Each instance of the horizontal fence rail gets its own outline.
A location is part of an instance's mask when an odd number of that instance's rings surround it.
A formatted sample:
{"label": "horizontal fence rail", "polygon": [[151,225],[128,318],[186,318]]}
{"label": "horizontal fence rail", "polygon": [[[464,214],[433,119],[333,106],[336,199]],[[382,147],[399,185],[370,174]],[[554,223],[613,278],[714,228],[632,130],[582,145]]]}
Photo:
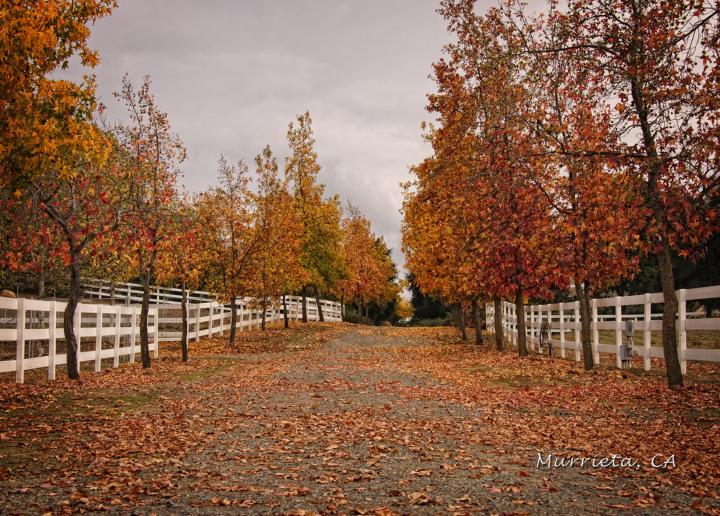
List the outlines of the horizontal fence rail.
{"label": "horizontal fence rail", "polygon": [[[651,358],[664,358],[663,347],[652,345],[652,332],[660,333],[662,328],[662,312],[652,312],[653,305],[663,304],[663,293],[646,293],[648,294],[591,299],[592,320],[590,325],[594,364],[599,364],[601,352],[615,355],[617,368],[622,367],[622,345],[628,343],[626,332],[626,321],[634,321],[631,343],[633,354],[643,356],[643,368],[648,371],[651,367]],[[543,322],[547,322],[550,341],[564,359],[567,351],[574,351],[575,360],[580,361],[582,348],[579,300],[561,303],[524,306],[527,342],[530,349],[538,349],[540,342],[540,332]],[[687,360],[696,361],[720,362],[720,349],[687,348],[688,331],[719,332],[709,337],[720,342],[720,317],[706,317],[704,312],[687,313],[688,302],[720,298],[720,285],[690,289],[677,290],[678,306],[675,325],[677,334],[678,352],[683,374],[687,374]],[[502,327],[516,346],[518,336],[516,306],[504,300],[502,304]],[[495,314],[493,304],[486,304],[486,324],[488,328],[493,328]],[[601,331],[611,335],[612,344],[601,342]]]}
{"label": "horizontal fence rail", "polygon": [[[86,297],[99,298],[97,303],[79,303],[75,313],[75,335],[79,342],[78,363],[93,362],[95,372],[102,369],[102,360],[112,358],[114,367],[118,367],[123,356],[133,363],[139,351],[140,317],[141,308],[138,304],[142,299],[142,285],[129,283],[117,285],[113,288],[101,281],[90,281],[83,285]],[[47,368],[48,380],[56,379],[56,367],[67,363],[63,324],[63,314],[67,303],[63,301],[0,297],[0,346],[0,374],[15,371],[16,381],[23,383],[25,370]],[[158,357],[160,342],[180,342],[182,333],[181,289],[153,287],[153,297],[148,319],[148,333],[151,339],[150,350]],[[231,307],[213,300],[211,293],[194,291],[188,296],[187,311],[188,339],[199,341],[201,337],[221,336],[231,328]],[[263,310],[255,300],[248,298],[236,299],[237,315],[236,327],[241,331],[261,326]],[[342,321],[342,304],[333,301],[319,300],[324,320],[328,322]],[[289,320],[302,319],[302,296],[286,296],[285,303]],[[285,319],[284,307],[281,299],[272,299],[265,313],[266,323]],[[318,321],[320,317],[316,299],[307,297],[306,309],[309,321]],[[122,301],[122,304],[107,304],[107,301]],[[16,345],[13,350],[6,347],[13,341]]]}

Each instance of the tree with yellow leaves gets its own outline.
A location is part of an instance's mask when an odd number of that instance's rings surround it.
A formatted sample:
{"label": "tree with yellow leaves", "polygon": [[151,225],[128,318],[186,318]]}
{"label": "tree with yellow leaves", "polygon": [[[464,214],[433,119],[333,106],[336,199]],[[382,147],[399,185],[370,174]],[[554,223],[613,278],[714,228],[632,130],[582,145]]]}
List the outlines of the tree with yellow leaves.
{"label": "tree with yellow leaves", "polygon": [[285,173],[292,186],[296,211],[300,214],[302,243],[301,262],[307,274],[307,283],[302,287],[303,303],[302,315],[303,322],[307,322],[306,298],[309,287],[314,291],[320,320],[324,320],[319,298],[322,292],[331,290],[335,284],[344,274],[344,266],[339,249],[340,241],[342,237],[340,227],[341,211],[338,196],[324,199],[324,186],[316,181],[321,168],[314,147],[315,142],[312,130],[312,121],[309,113],[306,112],[289,125],[287,136],[291,154],[286,160]]}

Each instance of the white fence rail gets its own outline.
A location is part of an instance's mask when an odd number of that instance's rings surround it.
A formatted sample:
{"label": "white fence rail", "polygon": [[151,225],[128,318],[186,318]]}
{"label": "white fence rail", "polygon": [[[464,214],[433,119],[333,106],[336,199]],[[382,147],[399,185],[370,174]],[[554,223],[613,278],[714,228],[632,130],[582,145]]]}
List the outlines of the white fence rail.
{"label": "white fence rail", "polygon": [[[62,319],[67,302],[0,297],[0,344],[16,342],[14,353],[4,348],[0,360],[0,374],[15,371],[16,381],[23,383],[25,370],[47,368],[48,379],[56,379],[56,367],[67,363]],[[95,371],[100,372],[103,359],[113,358],[113,367],[118,367],[122,356],[128,356],[131,363],[139,352],[140,306],[135,304],[142,300],[142,286],[135,284],[124,284],[113,289],[98,282],[85,285],[85,295],[107,300],[121,300],[126,304],[80,303],[75,314],[75,335],[79,342],[78,363],[93,362]],[[148,333],[151,339],[150,348],[157,359],[160,342],[180,341],[182,333],[181,297],[180,289],[155,288],[148,319]],[[208,292],[192,292],[188,304],[188,338],[197,341],[202,337],[222,335],[231,328],[231,307],[212,300]],[[237,299],[237,316],[236,327],[241,331],[261,326],[263,310],[251,299]],[[337,322],[342,320],[342,305],[335,301],[319,300],[325,321]],[[285,296],[289,320],[300,320],[302,315],[302,298],[298,296]],[[274,300],[265,313],[267,323],[284,319],[282,299]],[[319,312],[315,299],[308,298],[306,307],[309,321],[319,321]]]}
{"label": "white fence rail", "polygon": [[[600,352],[615,354],[617,368],[621,367],[621,348],[624,342],[624,321],[634,320],[633,353],[643,357],[643,366],[648,371],[651,366],[651,358],[664,358],[662,346],[652,346],[652,332],[661,332],[661,313],[652,311],[652,305],[663,303],[663,293],[650,293],[638,295],[591,299],[592,322],[591,327],[594,364],[599,364]],[[573,351],[577,362],[581,359],[580,309],[578,301],[561,303],[525,306],[526,333],[528,345],[532,350],[539,345],[540,329],[544,321],[548,323],[550,339],[563,359],[568,351]],[[687,373],[687,360],[720,362],[720,349],[687,348],[687,332],[696,330],[715,331],[720,329],[720,317],[700,317],[688,316],[687,302],[720,298],[720,285],[690,289],[677,290],[678,306],[676,325],[679,357],[683,374]],[[514,304],[502,301],[502,326],[513,344],[517,344],[517,312]],[[486,323],[488,328],[493,328],[494,310],[492,303],[486,306]],[[612,331],[614,344],[600,343],[600,331]],[[720,342],[720,330],[715,338]],[[603,311],[611,313],[598,313]]]}

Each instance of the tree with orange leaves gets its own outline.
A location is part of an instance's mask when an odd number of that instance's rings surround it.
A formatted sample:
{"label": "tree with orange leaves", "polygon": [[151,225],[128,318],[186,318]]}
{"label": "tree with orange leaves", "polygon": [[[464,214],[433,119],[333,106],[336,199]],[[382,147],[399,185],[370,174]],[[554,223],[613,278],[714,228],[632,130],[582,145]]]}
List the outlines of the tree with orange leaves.
{"label": "tree with orange leaves", "polygon": [[202,194],[197,202],[199,219],[202,226],[205,245],[205,265],[207,272],[207,289],[220,295],[222,300],[230,304],[231,310],[231,321],[229,339],[230,346],[235,343],[238,321],[238,299],[248,294],[251,290],[254,277],[252,266],[255,255],[259,252],[261,234],[254,230],[252,209],[254,197],[249,185],[250,181],[248,166],[242,161],[232,165],[222,156],[219,161],[219,185]]}
{"label": "tree with orange leaves", "polygon": [[188,321],[187,288],[198,288],[205,264],[205,249],[203,229],[199,223],[197,209],[194,203],[187,197],[177,200],[171,208],[171,215],[168,221],[168,237],[162,240],[159,245],[156,272],[158,283],[163,284],[179,284],[181,291],[181,311],[182,317],[181,344],[182,361],[188,361],[189,356],[188,337]]}
{"label": "tree with orange leaves", "polygon": [[397,292],[392,281],[395,274],[393,264],[389,257],[383,240],[372,233],[369,220],[361,214],[357,208],[350,204],[342,223],[342,248],[346,269],[346,277],[338,282],[338,289],[344,301],[350,303],[356,303],[361,314],[364,312],[365,319],[368,319],[369,303],[374,302],[380,303],[386,302],[394,298]]}
{"label": "tree with orange leaves", "polygon": [[260,303],[263,308],[261,326],[264,331],[266,327],[266,314],[268,306],[282,299],[285,329],[289,327],[289,320],[286,299],[288,293],[301,287],[306,280],[306,272],[300,261],[302,246],[302,224],[292,196],[288,190],[288,180],[279,177],[277,160],[273,156],[269,145],[255,158],[257,177],[257,191],[253,200],[253,230],[257,234],[258,250],[252,260],[252,269],[254,278],[250,292]]}
{"label": "tree with orange leaves", "polygon": [[7,192],[21,192],[28,188],[30,179],[40,171],[50,169],[67,177],[74,169],[73,161],[60,159],[67,153],[75,153],[83,139],[93,139],[93,128],[85,123],[93,112],[95,103],[94,80],[87,76],[81,84],[53,78],[51,73],[68,66],[72,58],[77,55],[84,66],[93,67],[99,62],[98,54],[89,47],[90,25],[110,13],[116,4],[114,0],[91,0],[80,2],[70,0],[20,1],[1,0],[0,5],[0,54],[2,58],[0,69],[0,188]]}
{"label": "tree with orange leaves", "polygon": [[158,256],[162,242],[170,237],[172,228],[173,206],[177,197],[176,181],[179,174],[179,165],[185,158],[186,152],[178,136],[172,132],[167,114],[160,110],[150,90],[150,78],[146,75],[140,88],[135,88],[125,75],[122,89],[114,95],[124,103],[130,117],[129,123],[117,126],[116,135],[127,150],[130,166],[135,179],[131,190],[132,218],[128,227],[143,290],[140,318],[140,345],[143,368],[150,368],[148,319],[152,284],[156,281],[156,271]]}

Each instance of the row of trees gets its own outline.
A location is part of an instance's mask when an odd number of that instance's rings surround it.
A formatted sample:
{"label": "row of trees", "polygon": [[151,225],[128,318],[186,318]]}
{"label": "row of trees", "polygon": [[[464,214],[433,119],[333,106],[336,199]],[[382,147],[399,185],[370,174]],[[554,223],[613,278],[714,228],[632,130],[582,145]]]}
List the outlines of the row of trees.
{"label": "row of trees", "polygon": [[[99,58],[87,45],[90,24],[111,12],[115,2],[54,0],[37,9],[32,2],[4,3],[1,40],[13,46],[2,53],[11,59],[0,68],[0,190],[3,272],[30,272],[37,281],[38,294],[43,296],[48,280],[69,283],[64,323],[69,378],[79,378],[76,360],[78,342],[73,323],[81,292],[81,280],[84,273],[116,282],[139,279],[144,290],[140,319],[140,344],[143,367],[150,367],[148,317],[153,283],[179,285],[183,290],[202,287],[215,293],[232,307],[230,344],[236,340],[237,298],[251,295],[263,309],[292,293],[315,296],[322,321],[320,295],[333,295],[362,305],[396,296],[399,289],[392,284],[394,268],[384,243],[373,235],[368,221],[353,207],[344,218],[338,196],[328,197],[317,178],[320,171],[309,112],[299,116],[289,127],[287,135],[290,152],[282,172],[270,147],[264,148],[255,159],[253,174],[244,162],[231,163],[222,156],[219,161],[218,186],[192,196],[179,190],[180,166],[186,156],[185,148],[151,93],[148,76],[138,88],[126,76],[116,99],[126,107],[127,122],[108,124],[104,107],[96,102],[93,78],[87,76],[81,84],[51,78],[52,71],[66,67],[76,53],[86,67],[93,67]],[[187,324],[183,324],[183,358],[187,360]],[[187,320],[186,295],[182,297],[183,320]],[[307,322],[307,308],[303,302],[303,320]]]}
{"label": "row of trees", "polygon": [[[669,385],[681,385],[683,381],[677,354],[675,324],[677,305],[672,255],[695,256],[717,228],[718,158],[720,123],[719,13],[717,3],[698,0],[679,2],[667,0],[571,0],[563,7],[552,1],[544,14],[529,17],[520,2],[508,0],[480,15],[473,0],[445,0],[439,10],[456,40],[445,47],[445,57],[433,65],[438,91],[429,96],[429,111],[437,115],[438,124],[427,126],[426,135],[435,153],[413,169],[416,179],[406,185],[404,243],[409,268],[421,289],[451,302],[471,304],[482,298],[493,298],[497,311],[503,298],[515,301],[520,316],[527,298],[550,298],[554,289],[565,290],[573,284],[580,304],[581,330],[585,369],[593,368],[590,334],[590,296],[633,276],[643,255],[657,260],[663,294],[663,344]],[[523,316],[518,318],[520,356],[527,354]],[[496,328],[497,347],[502,348],[502,328]]]}

